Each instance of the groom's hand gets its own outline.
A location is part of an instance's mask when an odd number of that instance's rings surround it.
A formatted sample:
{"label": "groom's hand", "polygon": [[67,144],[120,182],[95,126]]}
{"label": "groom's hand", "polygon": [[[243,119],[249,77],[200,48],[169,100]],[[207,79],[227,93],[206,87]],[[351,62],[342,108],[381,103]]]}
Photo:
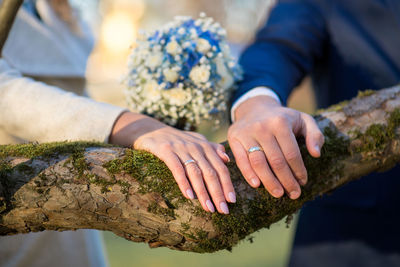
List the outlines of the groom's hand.
{"label": "groom's hand", "polygon": [[[243,103],[236,109],[235,114],[236,121],[230,128],[228,132],[228,140],[236,160],[237,164],[248,183],[254,187],[258,187],[261,181],[270,194],[275,197],[281,197],[285,190],[291,199],[297,199],[301,193],[300,185],[305,185],[307,181],[307,174],[295,136],[301,135],[305,137],[307,149],[313,157],[319,157],[321,148],[324,142],[324,137],[313,118],[309,115],[289,108],[283,107],[274,99],[268,96],[258,96],[249,99]],[[254,148],[253,152],[249,152],[249,148]]]}

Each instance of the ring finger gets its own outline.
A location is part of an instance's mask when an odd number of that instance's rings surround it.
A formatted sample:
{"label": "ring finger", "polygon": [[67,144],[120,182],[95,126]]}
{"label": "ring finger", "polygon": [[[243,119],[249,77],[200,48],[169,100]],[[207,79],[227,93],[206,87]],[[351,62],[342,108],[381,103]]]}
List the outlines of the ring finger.
{"label": "ring finger", "polygon": [[211,201],[203,181],[203,177],[202,172],[199,167],[197,163],[190,155],[185,153],[180,155],[179,156],[185,168],[186,173],[188,178],[189,179],[194,190],[204,210],[212,212],[215,212],[215,209]]}
{"label": "ring finger", "polygon": [[260,145],[255,141],[244,145],[247,147],[249,161],[253,169],[262,182],[265,187],[271,195],[278,198],[282,196],[284,192],[282,187],[278,180],[275,177],[270,169],[264,152],[264,148]]}
{"label": "ring finger", "polygon": [[[228,214],[229,210],[227,205],[220,181],[219,175],[213,167],[209,162],[204,156],[204,154],[200,151],[192,151],[192,156],[197,162],[203,175],[208,191],[210,194],[217,209],[221,213]],[[217,157],[217,155],[214,156]]]}

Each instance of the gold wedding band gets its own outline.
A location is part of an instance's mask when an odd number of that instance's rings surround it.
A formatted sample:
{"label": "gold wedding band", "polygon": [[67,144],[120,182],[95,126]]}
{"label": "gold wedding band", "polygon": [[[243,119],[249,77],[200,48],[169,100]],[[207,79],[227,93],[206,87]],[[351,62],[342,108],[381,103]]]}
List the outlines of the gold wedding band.
{"label": "gold wedding band", "polygon": [[185,167],[186,166],[192,163],[196,164],[196,161],[194,159],[190,159],[184,162]]}
{"label": "gold wedding band", "polygon": [[264,150],[260,147],[258,146],[254,146],[250,148],[249,147],[248,152],[249,154],[253,152],[259,151],[263,151]]}

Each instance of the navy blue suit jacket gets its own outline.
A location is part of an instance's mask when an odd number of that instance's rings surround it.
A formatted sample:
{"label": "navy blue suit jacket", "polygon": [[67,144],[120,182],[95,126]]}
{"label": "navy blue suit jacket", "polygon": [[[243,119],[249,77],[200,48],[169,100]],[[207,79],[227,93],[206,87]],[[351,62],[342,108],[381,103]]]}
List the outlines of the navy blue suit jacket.
{"label": "navy blue suit jacket", "polygon": [[[294,87],[298,85],[305,75],[311,75],[319,107],[324,107],[355,96],[359,90],[384,88],[400,83],[400,0],[285,0],[279,2],[272,11],[265,27],[259,32],[255,41],[242,55],[240,62],[244,68],[245,77],[234,97],[237,98],[258,85],[272,88],[279,96],[284,103]],[[358,240],[379,251],[400,253],[400,168],[396,168],[384,174],[374,174],[352,183],[336,191],[332,195],[321,198],[307,205],[302,212],[295,241],[295,246],[354,240]]]}

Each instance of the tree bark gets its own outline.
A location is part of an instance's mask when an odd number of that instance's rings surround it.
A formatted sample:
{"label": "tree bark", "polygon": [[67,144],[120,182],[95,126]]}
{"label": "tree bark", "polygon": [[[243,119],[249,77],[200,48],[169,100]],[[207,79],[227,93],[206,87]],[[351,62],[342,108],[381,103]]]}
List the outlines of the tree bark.
{"label": "tree bark", "polygon": [[1,4],[0,5],[0,57],[2,54],[2,50],[12,26],[18,11],[23,2],[23,0],[2,0]]}
{"label": "tree bark", "polygon": [[381,171],[392,167],[400,160],[400,138],[398,132],[400,121],[400,86],[376,92],[366,91],[348,103],[342,103],[320,112],[315,117],[325,136],[326,141],[319,159],[311,158],[306,151],[303,140],[298,140],[309,175],[309,183],[302,188],[302,196],[297,200],[292,200],[285,196],[279,199],[272,198],[264,188],[253,189],[244,180],[234,162],[229,163],[229,168],[238,198],[237,204],[229,204],[230,215],[212,214],[204,212],[197,200],[189,201],[182,196],[169,170],[159,159],[146,152],[92,143],[61,143],[0,146],[0,235],[6,235],[51,230],[63,231],[87,228],[111,231],[129,240],[149,243],[150,247],[166,246],[173,249],[198,252],[210,252],[230,248],[252,233],[296,212],[305,202],[374,171]]}

